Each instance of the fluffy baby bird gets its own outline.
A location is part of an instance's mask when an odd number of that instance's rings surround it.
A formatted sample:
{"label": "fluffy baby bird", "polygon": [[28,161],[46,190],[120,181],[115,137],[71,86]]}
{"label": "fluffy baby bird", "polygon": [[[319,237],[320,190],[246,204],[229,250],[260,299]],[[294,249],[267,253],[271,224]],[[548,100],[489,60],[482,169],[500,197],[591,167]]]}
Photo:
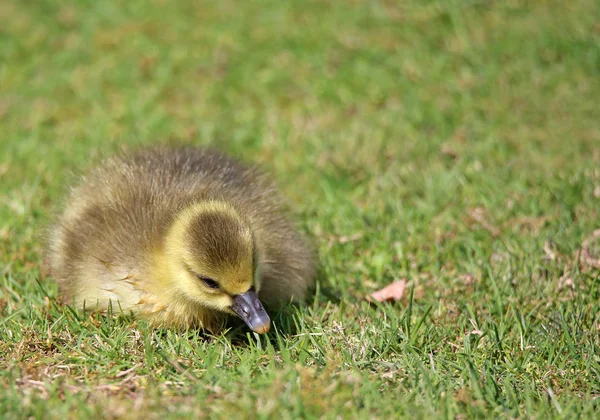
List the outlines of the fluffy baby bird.
{"label": "fluffy baby bird", "polygon": [[86,176],[71,192],[64,211],[50,233],[48,259],[51,272],[57,281],[63,301],[85,310],[134,312],[156,326],[195,327],[217,332],[225,325],[228,315],[238,316],[254,331],[261,334],[269,331],[270,319],[264,308],[304,299],[313,281],[315,269],[312,249],[285,216],[277,189],[255,168],[246,166],[217,151],[189,147],[181,148],[160,147],[123,155],[109,160]]}

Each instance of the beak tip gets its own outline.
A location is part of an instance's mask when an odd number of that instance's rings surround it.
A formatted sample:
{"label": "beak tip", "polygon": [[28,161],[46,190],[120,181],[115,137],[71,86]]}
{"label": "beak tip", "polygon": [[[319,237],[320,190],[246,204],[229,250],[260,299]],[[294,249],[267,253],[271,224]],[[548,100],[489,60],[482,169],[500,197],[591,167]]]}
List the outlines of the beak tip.
{"label": "beak tip", "polygon": [[251,289],[247,292],[233,296],[233,304],[231,308],[248,326],[253,331],[259,334],[266,334],[270,329],[270,319],[258,297],[254,289]]}
{"label": "beak tip", "polygon": [[266,323],[268,324],[261,325],[254,329],[255,332],[259,334],[265,334],[269,332],[270,328],[270,323]]}

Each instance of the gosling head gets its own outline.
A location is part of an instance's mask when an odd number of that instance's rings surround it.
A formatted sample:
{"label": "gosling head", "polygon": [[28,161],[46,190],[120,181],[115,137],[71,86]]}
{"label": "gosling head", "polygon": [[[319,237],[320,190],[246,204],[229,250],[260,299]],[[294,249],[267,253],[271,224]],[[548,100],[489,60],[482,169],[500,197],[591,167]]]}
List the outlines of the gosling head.
{"label": "gosling head", "polygon": [[257,295],[260,288],[259,277],[257,273],[257,255],[253,235],[248,225],[234,208],[222,202],[210,201],[193,205],[183,210],[176,218],[167,237],[165,251],[173,287],[177,294],[206,308],[238,316],[254,331],[260,334],[268,332],[270,328],[270,319]]}

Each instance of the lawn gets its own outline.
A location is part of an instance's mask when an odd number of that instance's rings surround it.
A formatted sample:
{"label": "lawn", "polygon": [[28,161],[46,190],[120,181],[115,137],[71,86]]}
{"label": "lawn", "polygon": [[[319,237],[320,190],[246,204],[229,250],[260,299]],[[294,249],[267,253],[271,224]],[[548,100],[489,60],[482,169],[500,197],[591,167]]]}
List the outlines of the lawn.
{"label": "lawn", "polygon": [[[577,418],[597,418],[600,414],[600,6],[597,0],[487,1],[483,0],[321,1],[66,0],[0,0],[0,418],[278,418]],[[299,227],[311,237],[319,251],[318,287],[308,306],[292,307],[272,316],[275,328],[264,338],[240,329],[210,338],[196,331],[154,330],[129,316],[109,317],[82,314],[58,303],[56,283],[43,269],[45,233],[72,177],[121,147],[172,142],[216,145],[244,161],[261,164],[274,178],[289,201]],[[401,302],[372,305],[364,300],[367,295],[397,279],[407,279],[407,293]]]}

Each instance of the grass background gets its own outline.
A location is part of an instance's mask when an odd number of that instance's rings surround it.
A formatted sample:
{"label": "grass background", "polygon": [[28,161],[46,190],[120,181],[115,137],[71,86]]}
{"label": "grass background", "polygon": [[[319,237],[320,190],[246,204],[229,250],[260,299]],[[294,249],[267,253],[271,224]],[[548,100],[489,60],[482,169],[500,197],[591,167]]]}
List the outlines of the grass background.
{"label": "grass background", "polygon": [[[1,418],[163,418],[169,415],[255,418],[337,417],[548,418],[596,418],[600,409],[600,105],[600,6],[595,0],[485,1],[236,1],[148,0],[110,1],[0,0],[0,414]],[[71,176],[122,145],[159,143],[171,139],[218,145],[237,157],[267,167],[292,203],[299,223],[318,245],[322,270],[314,303],[274,315],[277,329],[264,338],[238,332],[208,339],[195,332],[153,331],[135,319],[84,316],[56,303],[56,284],[42,272],[43,234]],[[398,304],[369,306],[363,296],[400,277],[409,280],[410,296]]]}

